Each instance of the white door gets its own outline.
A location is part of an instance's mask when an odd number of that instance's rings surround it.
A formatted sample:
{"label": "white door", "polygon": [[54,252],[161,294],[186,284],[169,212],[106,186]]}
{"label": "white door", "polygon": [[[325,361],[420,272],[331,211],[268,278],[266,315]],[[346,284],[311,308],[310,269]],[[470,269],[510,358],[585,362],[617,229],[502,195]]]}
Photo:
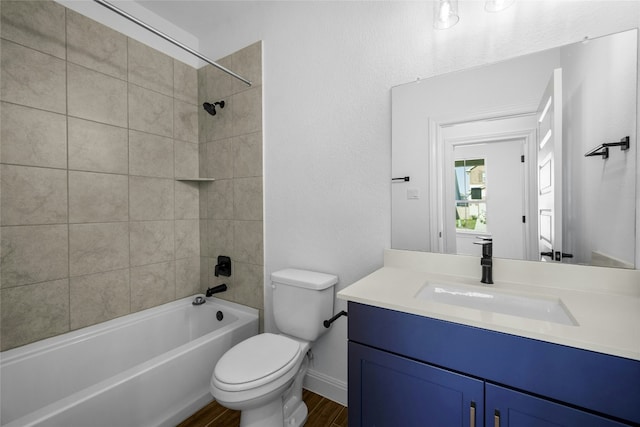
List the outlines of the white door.
{"label": "white door", "polygon": [[562,69],[555,69],[543,94],[537,111],[538,121],[538,130],[537,134],[538,152],[538,230],[540,261],[562,261],[563,256],[562,249]]}
{"label": "white door", "polygon": [[476,224],[475,230],[456,230],[456,254],[479,255],[479,248],[475,243],[478,237],[492,237],[494,241],[493,246],[493,255],[502,258],[525,259],[525,229],[523,219],[525,212],[525,200],[524,165],[521,159],[524,154],[524,139],[501,141],[488,141],[477,144],[454,146],[454,160],[464,160],[483,159],[485,168],[485,178],[484,182],[486,191],[481,200],[486,204],[486,217],[481,218],[485,223],[483,228]]}
{"label": "white door", "polygon": [[[493,254],[497,257],[532,260],[538,260],[538,235],[536,202],[537,198],[536,143],[537,115],[533,114],[502,116],[478,121],[460,122],[440,127],[442,162],[439,166],[443,182],[440,194],[442,210],[440,217],[443,247],[446,253],[456,253],[478,255],[479,247],[473,243],[478,235],[487,234],[493,236]],[[486,199],[486,228],[482,231],[476,222],[474,230],[461,230],[457,223],[461,212],[456,210],[456,190],[453,171],[455,159],[485,159],[486,192],[482,193]]]}

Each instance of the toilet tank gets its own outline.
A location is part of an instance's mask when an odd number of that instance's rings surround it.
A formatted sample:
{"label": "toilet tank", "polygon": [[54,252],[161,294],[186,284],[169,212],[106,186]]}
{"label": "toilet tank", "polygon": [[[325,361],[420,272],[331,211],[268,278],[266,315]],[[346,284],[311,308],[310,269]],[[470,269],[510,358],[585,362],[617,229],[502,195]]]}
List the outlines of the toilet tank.
{"label": "toilet tank", "polygon": [[326,329],[323,325],[323,321],[333,316],[334,286],[338,282],[338,277],[334,275],[298,269],[284,269],[271,274],[273,310],[276,325],[282,333],[308,341],[315,341]]}

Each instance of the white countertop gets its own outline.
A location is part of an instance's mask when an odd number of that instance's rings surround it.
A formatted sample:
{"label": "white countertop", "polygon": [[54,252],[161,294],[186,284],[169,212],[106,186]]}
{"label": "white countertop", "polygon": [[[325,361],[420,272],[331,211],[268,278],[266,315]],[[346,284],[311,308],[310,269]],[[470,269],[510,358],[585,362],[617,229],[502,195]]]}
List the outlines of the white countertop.
{"label": "white countertop", "polygon": [[[506,260],[494,260],[494,285],[480,284],[479,258],[389,250],[385,255],[385,266],[342,290],[337,295],[341,299],[520,336],[632,359],[640,361],[640,271],[578,266],[549,267],[541,263]],[[421,299],[413,298],[428,282],[451,283],[478,286],[479,290],[492,289],[560,299],[578,323],[574,326],[514,316]],[[544,283],[535,283],[537,278],[546,277],[539,270],[561,269]],[[580,283],[575,283],[575,278],[579,279]]]}

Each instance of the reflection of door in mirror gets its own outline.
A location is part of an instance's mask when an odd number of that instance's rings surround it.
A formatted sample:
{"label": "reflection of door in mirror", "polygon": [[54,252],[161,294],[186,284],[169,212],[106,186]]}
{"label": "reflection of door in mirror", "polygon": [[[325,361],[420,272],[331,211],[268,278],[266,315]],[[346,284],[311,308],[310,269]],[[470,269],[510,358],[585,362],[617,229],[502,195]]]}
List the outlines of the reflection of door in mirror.
{"label": "reflection of door in mirror", "polygon": [[[479,255],[479,247],[473,243],[480,237],[493,237],[493,254],[498,257],[508,256],[517,259],[526,259],[527,250],[525,242],[532,237],[526,235],[527,229],[525,221],[529,198],[526,193],[525,180],[526,167],[524,162],[525,138],[499,139],[487,139],[480,135],[468,134],[471,139],[475,137],[482,138],[481,142],[457,144],[450,140],[446,136],[474,131],[474,126],[468,126],[463,129],[445,131],[445,149],[454,160],[454,170],[458,173],[447,173],[445,179],[452,182],[445,182],[445,189],[453,189],[453,193],[447,196],[446,205],[455,197],[455,212],[448,213],[444,223],[446,252],[470,255]],[[503,127],[499,120],[491,123],[496,133]],[[466,179],[467,184],[460,185],[462,179]]]}
{"label": "reflection of door in mirror", "polygon": [[562,261],[563,248],[562,241],[562,166],[562,69],[555,69],[543,94],[536,114],[538,123],[537,141],[538,151],[537,159],[538,167],[538,229],[540,261]]}
{"label": "reflection of door in mirror", "polygon": [[[537,229],[535,218],[537,206],[536,193],[536,115],[526,114],[513,117],[496,117],[489,120],[471,121],[439,126],[438,141],[442,153],[443,189],[441,196],[443,211],[439,227],[443,232],[442,252],[479,256],[479,246],[472,244],[480,237],[492,236],[493,240],[493,254],[497,257],[508,257],[513,259],[538,260]],[[484,192],[479,202],[486,203],[486,216],[482,219],[486,224],[475,224],[473,229],[457,227],[456,216],[460,216],[461,210],[456,210],[456,195],[455,176],[450,167],[457,164],[475,165],[478,159],[484,160]],[[469,183],[469,194],[472,187],[482,185]]]}

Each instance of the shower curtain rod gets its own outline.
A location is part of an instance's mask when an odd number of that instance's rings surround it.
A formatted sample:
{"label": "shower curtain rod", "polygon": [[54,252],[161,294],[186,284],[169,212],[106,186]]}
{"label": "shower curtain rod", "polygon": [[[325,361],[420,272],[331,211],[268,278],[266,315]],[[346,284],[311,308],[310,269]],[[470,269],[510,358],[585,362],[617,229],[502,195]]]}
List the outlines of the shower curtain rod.
{"label": "shower curtain rod", "polygon": [[123,17],[140,26],[160,37],[186,51],[218,69],[226,73],[250,86],[253,84],[250,81],[228,69],[207,58],[203,55],[178,41],[142,21],[104,0],[93,0],[97,3],[109,9]]}

